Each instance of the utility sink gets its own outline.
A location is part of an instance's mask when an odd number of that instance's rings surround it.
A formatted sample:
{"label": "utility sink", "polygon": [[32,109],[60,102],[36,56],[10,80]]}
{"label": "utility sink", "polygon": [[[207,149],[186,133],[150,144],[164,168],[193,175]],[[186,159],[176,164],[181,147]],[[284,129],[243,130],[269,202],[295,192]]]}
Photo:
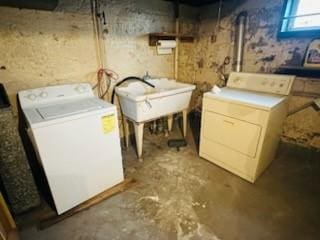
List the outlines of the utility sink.
{"label": "utility sink", "polygon": [[183,83],[177,81],[164,78],[159,79],[153,79],[145,80],[155,86],[154,88],[140,82],[133,82],[123,87],[117,87],[116,90],[124,117],[124,124],[126,144],[128,146],[129,139],[128,126],[128,120],[133,122],[134,125],[138,156],[141,160],[142,152],[143,130],[144,123],[150,121],[167,116],[168,118],[168,126],[170,132],[172,125],[173,113],[183,112],[183,130],[184,136],[186,136],[187,126],[187,113],[192,93],[195,88],[195,85]]}

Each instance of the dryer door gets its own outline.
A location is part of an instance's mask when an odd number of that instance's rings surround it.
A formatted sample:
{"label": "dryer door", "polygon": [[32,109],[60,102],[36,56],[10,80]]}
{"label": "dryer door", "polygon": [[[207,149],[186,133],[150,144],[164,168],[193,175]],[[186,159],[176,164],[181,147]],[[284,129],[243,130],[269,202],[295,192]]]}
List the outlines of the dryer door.
{"label": "dryer door", "polygon": [[250,123],[230,117],[222,115],[208,111],[204,111],[204,123],[207,127],[203,132],[204,137],[210,140],[225,146],[250,157],[255,157],[260,137],[261,131],[261,127],[258,125]]}

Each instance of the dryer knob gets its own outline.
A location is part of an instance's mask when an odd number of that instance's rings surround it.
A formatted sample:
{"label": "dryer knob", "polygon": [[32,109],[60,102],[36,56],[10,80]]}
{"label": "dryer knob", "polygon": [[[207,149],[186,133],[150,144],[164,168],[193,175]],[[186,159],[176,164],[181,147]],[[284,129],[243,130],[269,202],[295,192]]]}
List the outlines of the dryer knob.
{"label": "dryer knob", "polygon": [[233,82],[237,84],[238,83],[240,83],[241,79],[238,77],[234,79]]}
{"label": "dryer knob", "polygon": [[34,94],[32,93],[28,95],[27,94],[27,98],[30,100],[34,100],[38,97]]}

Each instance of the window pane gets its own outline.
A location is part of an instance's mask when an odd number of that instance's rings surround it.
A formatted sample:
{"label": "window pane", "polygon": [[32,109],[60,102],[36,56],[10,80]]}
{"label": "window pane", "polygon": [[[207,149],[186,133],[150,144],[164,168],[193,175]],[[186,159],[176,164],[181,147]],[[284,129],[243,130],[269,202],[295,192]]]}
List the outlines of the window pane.
{"label": "window pane", "polygon": [[304,29],[308,28],[315,29],[320,28],[320,15],[313,15],[315,16],[311,16],[296,18],[294,22],[294,27],[295,29],[300,28],[304,28]]}
{"label": "window pane", "polygon": [[300,16],[298,15],[312,14],[319,13],[319,15],[308,16],[304,17],[297,17],[294,21],[293,27],[294,29],[299,28],[307,28],[305,29],[311,28],[315,29],[320,28],[320,1],[318,0],[302,0],[298,1],[297,11],[294,15]]}
{"label": "window pane", "polygon": [[298,5],[296,13],[296,15],[300,15],[316,13],[320,13],[320,1],[318,0],[300,0],[299,2],[298,0]]}
{"label": "window pane", "polygon": [[293,37],[319,37],[320,33],[320,0],[285,0],[286,5],[284,6],[285,8],[283,11],[281,25],[279,28],[278,37],[282,38]]}

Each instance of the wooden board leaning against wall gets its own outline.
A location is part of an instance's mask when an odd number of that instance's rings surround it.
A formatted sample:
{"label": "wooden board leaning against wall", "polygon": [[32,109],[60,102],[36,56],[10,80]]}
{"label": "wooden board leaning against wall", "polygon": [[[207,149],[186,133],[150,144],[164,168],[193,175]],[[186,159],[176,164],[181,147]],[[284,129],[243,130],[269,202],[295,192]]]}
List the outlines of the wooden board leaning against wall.
{"label": "wooden board leaning against wall", "polygon": [[0,191],[0,240],[17,240],[19,239],[17,233],[16,225],[14,220]]}

